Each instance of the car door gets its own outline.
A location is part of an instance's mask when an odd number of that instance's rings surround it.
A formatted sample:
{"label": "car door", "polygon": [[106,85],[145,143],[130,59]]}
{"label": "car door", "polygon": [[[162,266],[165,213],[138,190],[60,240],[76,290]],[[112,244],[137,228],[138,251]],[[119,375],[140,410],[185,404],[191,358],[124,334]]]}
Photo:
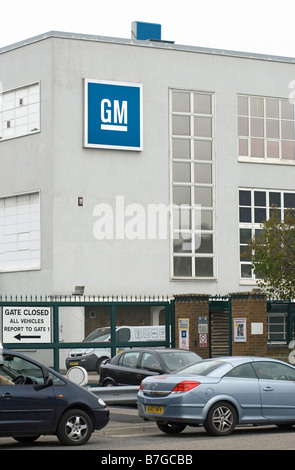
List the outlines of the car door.
{"label": "car door", "polygon": [[[12,432],[38,433],[52,430],[55,417],[55,396],[52,386],[45,386],[42,368],[29,361],[10,355],[6,355],[0,363],[0,376],[6,380],[0,380],[0,434],[6,435]],[[10,379],[18,375],[23,377],[26,373],[26,383],[14,384]]]}
{"label": "car door", "polygon": [[163,373],[164,373],[164,371],[159,359],[156,355],[150,352],[143,352],[142,355],[139,366],[138,371],[138,377],[141,381],[142,380],[146,377],[153,375],[157,375]]}
{"label": "car door", "polygon": [[259,387],[259,382],[251,363],[243,363],[232,369],[224,376],[216,388],[219,394],[224,396],[228,395],[234,398],[239,405],[239,418],[240,422],[249,422],[261,421],[262,416],[260,392]]}
{"label": "car door", "polygon": [[295,424],[295,369],[288,365],[270,361],[260,361],[254,363],[255,370],[258,376],[262,405],[262,413],[267,419],[281,421],[279,420],[284,420],[288,421],[293,420]]}
{"label": "car door", "polygon": [[114,365],[113,376],[118,385],[122,384],[123,385],[137,385],[141,383],[137,376],[138,374],[137,364],[139,355],[140,353],[137,351],[133,351],[131,350],[121,355],[121,356],[116,367]]}

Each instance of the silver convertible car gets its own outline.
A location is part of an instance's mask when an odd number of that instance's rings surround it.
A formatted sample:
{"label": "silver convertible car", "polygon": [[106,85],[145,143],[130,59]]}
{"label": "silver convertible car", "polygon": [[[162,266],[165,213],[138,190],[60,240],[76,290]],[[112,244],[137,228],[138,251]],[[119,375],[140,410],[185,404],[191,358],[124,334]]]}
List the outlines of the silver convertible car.
{"label": "silver convertible car", "polygon": [[181,369],[172,374],[148,377],[143,380],[138,393],[137,402],[139,416],[145,420],[155,421],[162,432],[173,434],[181,432],[186,426],[195,426],[202,425],[210,435],[223,436],[231,434],[237,424],[267,425],[272,424],[284,427],[295,425],[295,367],[286,363],[273,359],[254,357],[222,357],[205,360]]}

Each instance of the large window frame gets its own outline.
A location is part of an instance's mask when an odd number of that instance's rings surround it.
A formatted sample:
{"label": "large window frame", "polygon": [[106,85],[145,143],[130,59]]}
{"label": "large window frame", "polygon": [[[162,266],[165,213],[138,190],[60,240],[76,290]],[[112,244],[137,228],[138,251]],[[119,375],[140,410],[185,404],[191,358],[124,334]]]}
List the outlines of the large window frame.
{"label": "large window frame", "polygon": [[286,164],[295,164],[295,105],[285,98],[280,98],[238,94],[238,153],[240,161],[244,161]]}
{"label": "large window frame", "polygon": [[288,312],[277,312],[273,313],[267,312],[267,339],[268,343],[273,344],[286,344],[288,336]]}
{"label": "large window frame", "polygon": [[37,270],[41,268],[41,236],[40,191],[33,192],[0,198],[0,272],[17,272],[22,271]]}
{"label": "large window frame", "polygon": [[0,142],[40,132],[40,82],[36,82],[31,84],[0,93]]}
{"label": "large window frame", "polygon": [[295,209],[295,192],[290,191],[253,188],[239,188],[239,235],[240,257],[240,282],[248,282],[252,280],[254,282],[257,278],[251,268],[251,260],[249,255],[248,259],[244,257],[248,247],[247,241],[255,236],[259,236],[262,231],[262,225],[264,221],[269,219],[272,210],[280,211],[280,216],[283,222],[285,210]]}
{"label": "large window frame", "polygon": [[215,274],[214,205],[215,196],[214,191],[214,97],[213,93],[194,90],[170,89],[170,129],[171,195],[172,209],[171,225],[172,279],[215,279]]}

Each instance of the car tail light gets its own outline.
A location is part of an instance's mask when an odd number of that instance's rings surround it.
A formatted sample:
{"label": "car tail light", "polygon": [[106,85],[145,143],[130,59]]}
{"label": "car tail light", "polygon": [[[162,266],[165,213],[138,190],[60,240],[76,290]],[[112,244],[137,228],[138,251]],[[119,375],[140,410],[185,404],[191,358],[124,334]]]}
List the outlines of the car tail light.
{"label": "car tail light", "polygon": [[198,386],[199,384],[200,386],[200,382],[196,381],[183,381],[179,383],[173,388],[172,393],[177,393],[189,391]]}

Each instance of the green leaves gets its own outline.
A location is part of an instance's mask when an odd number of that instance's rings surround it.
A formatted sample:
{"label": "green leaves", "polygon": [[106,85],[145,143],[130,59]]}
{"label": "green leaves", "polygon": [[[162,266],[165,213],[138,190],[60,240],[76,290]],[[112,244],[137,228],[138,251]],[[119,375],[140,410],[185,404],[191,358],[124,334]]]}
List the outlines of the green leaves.
{"label": "green leaves", "polygon": [[276,210],[272,210],[271,217],[262,224],[263,234],[249,241],[249,248],[246,255],[252,254],[252,264],[257,280],[258,286],[265,292],[273,298],[278,298],[284,300],[295,298],[295,213],[291,210],[285,211],[285,217],[283,223],[280,219],[280,213]]}

